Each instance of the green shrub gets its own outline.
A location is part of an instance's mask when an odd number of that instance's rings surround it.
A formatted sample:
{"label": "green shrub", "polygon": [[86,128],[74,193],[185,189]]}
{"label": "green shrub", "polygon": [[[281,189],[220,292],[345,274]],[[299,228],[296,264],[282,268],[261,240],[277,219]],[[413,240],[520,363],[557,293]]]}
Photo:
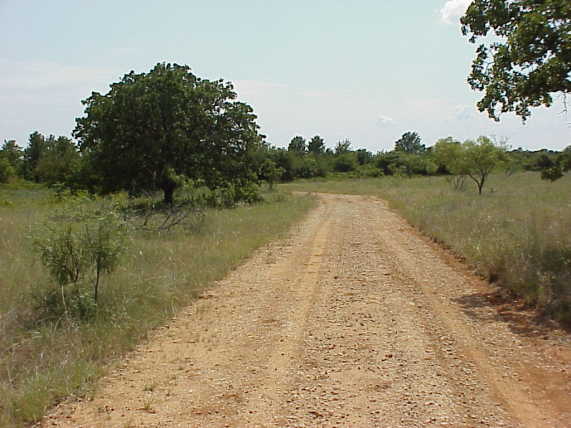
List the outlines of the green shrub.
{"label": "green shrub", "polygon": [[36,309],[45,319],[64,316],[84,319],[94,315],[97,302],[102,274],[111,272],[116,268],[121,254],[125,248],[124,223],[120,220],[117,212],[106,204],[102,204],[88,212],[73,207],[65,209],[56,216],[51,218],[36,235],[34,243],[44,265],[60,289],[48,287],[43,295],[39,295],[37,299],[39,305]]}
{"label": "green shrub", "polygon": [[207,191],[204,198],[206,205],[211,208],[234,208],[239,202],[249,203],[253,203],[261,201],[260,191],[258,186],[253,183],[250,182],[237,185],[230,183]]}
{"label": "green shrub", "polygon": [[563,177],[563,172],[560,166],[556,165],[545,169],[541,171],[541,179],[545,180],[549,180],[553,182]]}
{"label": "green shrub", "polygon": [[347,172],[354,171],[357,167],[357,162],[353,153],[346,153],[338,156],[335,160],[333,166],[334,171],[339,172]]}
{"label": "green shrub", "polygon": [[379,177],[383,176],[383,172],[373,164],[372,163],[368,163],[363,165],[358,168],[356,172],[359,177]]}
{"label": "green shrub", "polygon": [[0,183],[6,183],[12,178],[16,176],[16,172],[14,168],[7,159],[0,157]]}

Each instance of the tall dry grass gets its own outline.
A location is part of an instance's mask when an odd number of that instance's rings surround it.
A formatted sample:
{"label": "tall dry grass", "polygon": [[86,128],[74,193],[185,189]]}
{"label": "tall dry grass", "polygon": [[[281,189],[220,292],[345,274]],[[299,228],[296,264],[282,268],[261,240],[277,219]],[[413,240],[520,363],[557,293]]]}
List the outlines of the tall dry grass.
{"label": "tall dry grass", "polygon": [[540,180],[539,174],[530,172],[511,175],[497,174],[492,176],[481,197],[468,182],[465,191],[455,191],[444,177],[359,179],[349,180],[295,182],[284,186],[290,190],[375,195],[385,199],[412,224],[428,235],[444,243],[474,266],[480,274],[521,296],[531,305],[536,305],[542,312],[567,323],[571,322],[571,174],[553,183]]}
{"label": "tall dry grass", "polygon": [[37,323],[34,316],[35,299],[49,284],[50,279],[33,250],[28,236],[36,223],[55,207],[44,190],[0,189],[0,200],[5,201],[0,207],[0,427],[21,426],[42,416],[47,408],[68,395],[89,393],[94,381],[104,371],[105,364],[134,347],[149,331],[170,317],[181,307],[190,303],[199,292],[242,262],[255,249],[275,238],[284,235],[293,222],[298,221],[315,202],[310,198],[271,194],[269,202],[227,210],[210,210],[201,229],[192,233],[175,232],[159,234],[139,233],[131,236],[128,250],[117,271],[103,282],[96,318],[88,322],[64,320]]}

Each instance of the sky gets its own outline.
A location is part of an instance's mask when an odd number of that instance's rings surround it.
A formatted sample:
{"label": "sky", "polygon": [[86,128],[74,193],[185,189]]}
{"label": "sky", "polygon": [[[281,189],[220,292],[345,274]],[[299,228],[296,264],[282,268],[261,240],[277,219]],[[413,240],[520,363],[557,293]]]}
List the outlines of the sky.
{"label": "sky", "polygon": [[14,139],[24,147],[31,132],[70,136],[77,118],[84,114],[81,102],[94,91],[106,93],[110,85],[130,71],[147,72],[159,61],[189,65],[196,76],[208,79],[224,79],[233,83],[240,99],[253,107],[263,134],[271,144],[284,148],[296,134],[308,138],[320,134],[331,148],[340,140],[350,139],[353,148],[365,148],[373,152],[393,149],[396,140],[406,131],[416,131],[428,147],[447,135],[462,140],[484,135],[507,141],[514,148],[560,150],[571,144],[571,113],[564,113],[561,100],[550,108],[535,109],[525,125],[515,115],[504,115],[498,124],[474,107],[481,94],[471,90],[466,82],[475,48],[461,35],[459,20],[470,0],[412,0],[406,1],[352,0],[200,0],[98,0],[90,2],[74,0],[0,0],[0,140]]}

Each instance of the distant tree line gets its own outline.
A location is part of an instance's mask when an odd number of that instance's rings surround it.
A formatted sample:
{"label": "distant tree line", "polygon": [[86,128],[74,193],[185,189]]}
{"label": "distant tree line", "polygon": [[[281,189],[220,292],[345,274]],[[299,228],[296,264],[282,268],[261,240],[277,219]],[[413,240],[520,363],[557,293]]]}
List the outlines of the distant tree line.
{"label": "distant tree line", "polygon": [[561,152],[510,150],[486,137],[460,142],[451,137],[441,139],[428,148],[416,132],[406,132],[394,144],[394,149],[374,154],[366,149],[354,149],[349,139],[339,140],[331,149],[320,135],[307,139],[299,135],[293,137],[286,148],[272,147],[259,132],[255,114],[250,106],[239,101],[231,83],[220,80],[212,81],[196,77],[187,66],[160,63],[147,73],[128,73],[105,94],[95,92],[83,102],[85,110],[73,133],[75,141],[67,137],[32,133],[24,149],[13,140],[5,140],[0,150],[0,182],[21,179],[95,193],[107,193],[124,190],[134,195],[155,191],[162,192],[165,203],[172,204],[175,191],[190,182],[224,194],[236,201],[249,201],[257,199],[258,185],[266,181],[271,188],[277,182],[339,174],[352,177],[406,176],[439,174],[449,176],[456,187],[462,188],[466,180],[472,181],[480,194],[491,172],[501,167],[509,173],[519,170],[540,170],[544,179],[556,180],[571,168],[571,146]]}
{"label": "distant tree line", "polygon": [[50,184],[61,183],[71,183],[76,180],[76,175],[80,167],[81,157],[76,144],[69,138],[61,136],[57,137],[53,135],[46,136],[34,131],[29,138],[27,147],[23,149],[13,140],[5,140],[0,150],[0,182],[7,182],[11,179],[18,177],[33,182]]}
{"label": "distant tree line", "polygon": [[[168,191],[167,201],[171,199],[178,180],[189,178],[200,181],[212,188],[229,186],[232,180],[249,189],[265,181],[272,187],[275,183],[303,178],[325,177],[332,174],[339,174],[351,177],[411,176],[448,175],[456,188],[464,188],[466,180],[473,182],[480,194],[491,172],[501,169],[510,174],[519,171],[539,171],[543,179],[555,181],[571,169],[571,145],[561,152],[550,150],[527,151],[520,148],[512,150],[485,137],[460,142],[451,137],[439,139],[432,147],[426,147],[417,132],[406,132],[394,143],[394,150],[374,153],[364,149],[353,149],[349,139],[338,141],[333,148],[328,148],[323,138],[317,135],[308,140],[301,136],[294,136],[286,149],[270,145],[260,136],[236,159],[225,153],[202,153],[202,166],[195,159],[192,168],[181,174],[181,169],[169,169],[168,162],[157,160],[150,173],[144,159],[158,157],[160,153],[153,154],[148,149],[140,152],[141,160],[137,160],[132,153],[124,160],[112,158],[97,159],[103,155],[83,148],[67,137],[46,136],[34,131],[30,136],[26,147],[22,148],[13,140],[5,140],[0,150],[0,183],[18,178],[49,185],[62,185],[72,190],[83,189],[96,193],[125,189],[135,193],[142,189]],[[158,153],[165,148],[157,144],[155,149]],[[97,165],[108,161],[111,165]],[[223,166],[229,163],[228,170]],[[135,140],[133,145],[139,148]]]}
{"label": "distant tree line", "polygon": [[[290,142],[287,148],[279,148],[266,145],[257,156],[264,161],[268,171],[272,171],[272,182],[278,180],[289,181],[301,178],[323,177],[338,173],[352,177],[413,176],[445,175],[450,177],[450,181],[458,188],[464,188],[466,181],[473,182],[478,192],[481,193],[490,174],[494,171],[502,169],[508,174],[526,170],[542,172],[542,178],[557,179],[571,168],[571,146],[561,152],[547,150],[527,151],[522,149],[510,150],[504,142],[494,142],[491,138],[483,136],[462,142],[450,137],[440,139],[431,147],[425,147],[418,133],[410,131],[403,134],[394,144],[394,150],[373,153],[365,149],[353,149],[349,139],[338,141],[333,149],[327,148],[323,139],[318,135],[308,140],[301,136],[295,136]],[[265,180],[269,179],[262,174],[260,178]]]}

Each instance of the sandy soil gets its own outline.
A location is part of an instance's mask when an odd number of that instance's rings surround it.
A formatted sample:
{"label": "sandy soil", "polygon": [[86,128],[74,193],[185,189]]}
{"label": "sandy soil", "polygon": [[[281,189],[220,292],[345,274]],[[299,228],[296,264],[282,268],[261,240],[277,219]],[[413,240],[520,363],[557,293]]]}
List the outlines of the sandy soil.
{"label": "sandy soil", "polygon": [[515,311],[499,308],[486,296],[492,290],[447,253],[419,235],[380,200],[358,196],[320,195],[320,204],[286,239],[262,248],[253,257],[207,293],[121,363],[107,378],[103,379],[93,400],[63,403],[42,421],[40,426],[99,427],[419,427],[442,426],[571,427],[571,348],[568,335],[560,331],[543,329],[526,321]]}

